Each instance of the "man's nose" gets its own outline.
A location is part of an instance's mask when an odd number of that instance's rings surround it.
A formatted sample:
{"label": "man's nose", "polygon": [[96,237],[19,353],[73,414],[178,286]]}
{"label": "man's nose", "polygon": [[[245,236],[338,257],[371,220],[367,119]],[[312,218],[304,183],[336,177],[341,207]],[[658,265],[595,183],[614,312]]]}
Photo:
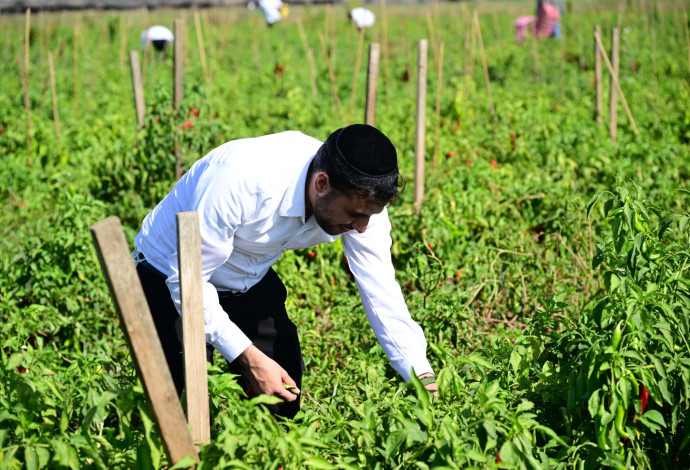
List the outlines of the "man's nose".
{"label": "man's nose", "polygon": [[351,223],[352,227],[359,233],[363,233],[365,232],[368,225],[369,219],[368,217],[364,218],[363,218],[355,220]]}

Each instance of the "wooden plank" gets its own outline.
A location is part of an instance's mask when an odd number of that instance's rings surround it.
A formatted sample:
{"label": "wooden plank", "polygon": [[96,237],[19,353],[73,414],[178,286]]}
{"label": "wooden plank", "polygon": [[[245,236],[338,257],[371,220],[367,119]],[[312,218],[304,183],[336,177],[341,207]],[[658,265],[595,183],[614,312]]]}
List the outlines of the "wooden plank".
{"label": "wooden plank", "polygon": [[417,92],[416,113],[416,129],[415,148],[414,205],[416,213],[420,213],[424,195],[424,174],[425,152],[426,109],[427,71],[427,55],[428,43],[426,39],[418,40]]}
{"label": "wooden plank", "polygon": [[369,125],[374,126],[375,124],[377,86],[379,71],[379,43],[371,43],[369,47],[367,81],[366,102],[365,117],[364,122]]}
{"label": "wooden plank", "polygon": [[137,124],[140,128],[145,126],[144,118],[145,114],[145,110],[143,86],[139,60],[139,56],[138,51],[132,50],[134,51],[130,51],[130,61],[131,75],[134,97]]}
{"label": "wooden plank", "polygon": [[203,302],[203,290],[200,229],[198,212],[176,213],[178,244],[178,260],[180,272],[182,317],[187,408],[187,419],[190,426],[192,439],[195,444],[210,444],[210,422],[208,392],[205,329]]}
{"label": "wooden plank", "polygon": [[185,418],[149,309],[143,290],[130,255],[128,247],[119,219],[115,216],[111,216],[91,226],[90,228],[101,266],[105,275],[122,327],[132,352],[133,359],[154,415],[162,441],[169,459],[173,464],[186,456],[191,456],[198,461],[198,454],[190,435]]}

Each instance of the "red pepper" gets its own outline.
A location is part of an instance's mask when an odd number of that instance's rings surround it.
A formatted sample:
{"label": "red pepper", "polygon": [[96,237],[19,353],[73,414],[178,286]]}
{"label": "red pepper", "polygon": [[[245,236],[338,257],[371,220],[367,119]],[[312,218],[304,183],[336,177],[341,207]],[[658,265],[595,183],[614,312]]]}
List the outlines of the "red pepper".
{"label": "red pepper", "polygon": [[499,450],[496,457],[495,462],[498,463],[502,462],[501,458],[500,457],[500,450]]}
{"label": "red pepper", "polygon": [[644,413],[644,411],[647,405],[649,397],[649,393],[645,386],[642,384],[640,384],[639,387],[640,402],[641,408],[640,414]]}

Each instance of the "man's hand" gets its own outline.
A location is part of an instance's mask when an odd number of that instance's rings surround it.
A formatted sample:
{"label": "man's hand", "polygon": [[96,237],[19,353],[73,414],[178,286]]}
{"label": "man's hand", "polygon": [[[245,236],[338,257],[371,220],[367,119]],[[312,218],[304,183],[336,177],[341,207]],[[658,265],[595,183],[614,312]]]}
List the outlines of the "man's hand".
{"label": "man's hand", "polygon": [[236,359],[248,373],[251,386],[257,394],[265,394],[275,396],[283,399],[289,402],[296,400],[300,392],[295,382],[279,364],[270,358],[253,345],[251,345]]}
{"label": "man's hand", "polygon": [[423,380],[426,379],[436,379],[433,373],[428,372],[418,376],[418,378],[424,382],[429,382],[425,384],[425,388],[436,397],[438,397],[438,388],[435,380],[431,381],[432,380]]}

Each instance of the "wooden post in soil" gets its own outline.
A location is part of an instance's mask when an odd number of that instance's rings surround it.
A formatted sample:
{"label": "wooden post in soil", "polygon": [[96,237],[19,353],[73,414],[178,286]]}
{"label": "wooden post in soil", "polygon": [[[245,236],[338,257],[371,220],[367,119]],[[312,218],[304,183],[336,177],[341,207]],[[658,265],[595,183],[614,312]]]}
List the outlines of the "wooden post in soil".
{"label": "wooden post in soil", "polygon": [[52,101],[53,115],[56,133],[56,137],[60,140],[60,124],[58,108],[55,76],[53,60],[52,52],[49,50],[48,54],[49,76],[50,80]]}
{"label": "wooden post in soil", "polygon": [[208,73],[205,50],[201,26],[200,16],[198,11],[195,11],[194,14],[195,25],[197,40],[201,61],[202,67],[202,71],[204,78],[207,83],[210,83],[210,78]]}
{"label": "wooden post in soil", "polygon": [[169,459],[173,465],[183,457],[190,456],[198,461],[198,454],[189,432],[182,407],[174,386],[171,376],[140,281],[130,255],[130,251],[119,220],[116,216],[111,216],[91,226],[90,229],[99,259],[103,271],[126,338],[132,352],[133,359],[157,424],[161,439]]}
{"label": "wooden post in soil", "polygon": [[130,52],[130,65],[136,115],[138,128],[143,128],[145,124],[145,107],[143,87],[139,59],[138,51],[134,50]]}
{"label": "wooden post in soil", "polygon": [[203,291],[200,226],[198,211],[176,213],[178,246],[178,262],[180,273],[180,292],[183,329],[183,343],[185,370],[185,384],[187,403],[187,420],[191,430],[192,441],[196,444],[210,444],[210,418],[209,411],[205,329],[203,301]]}
{"label": "wooden post in soil", "polygon": [[415,149],[414,204],[415,212],[420,214],[424,195],[424,174],[425,152],[426,103],[427,56],[428,41],[423,39],[418,41],[417,88],[416,117]]}
{"label": "wooden post in soil", "polygon": [[377,85],[379,70],[379,43],[371,43],[369,49],[366,100],[366,104],[364,122],[369,125],[375,126],[376,103],[377,89]]}
{"label": "wooden post in soil", "polygon": [[610,136],[613,142],[616,143],[617,135],[617,106],[618,100],[616,88],[614,84],[614,77],[617,78],[619,74],[619,49],[620,39],[619,28],[613,28],[612,32],[611,47],[611,62],[613,70],[611,74],[609,96],[609,130]]}
{"label": "wooden post in soil", "polygon": [[[174,108],[178,111],[183,97],[183,73],[184,51],[183,45],[184,43],[184,24],[182,19],[175,19],[173,24],[175,41],[174,42]],[[178,123],[176,123],[174,135],[176,163],[175,164],[175,176],[178,181],[183,173],[183,157],[178,145]]]}
{"label": "wooden post in soil", "polygon": [[119,52],[119,61],[120,69],[123,70],[125,66],[125,54],[127,42],[127,30],[125,26],[128,16],[124,15],[120,15],[119,30],[120,39]]}
{"label": "wooden post in soil", "polygon": [[619,83],[617,74],[616,74],[607,56],[606,51],[602,43],[599,35],[595,32],[595,39],[601,55],[608,69],[617,92],[620,97],[633,132],[637,135],[638,134],[638,130],[622,90]]}
{"label": "wooden post in soil", "polygon": [[439,42],[439,50],[437,56],[437,80],[436,95],[435,118],[435,131],[434,144],[433,167],[434,169],[438,168],[439,135],[441,124],[440,119],[441,97],[442,88],[443,68],[444,47],[444,43],[441,39]]}
{"label": "wooden post in soil", "polygon": [[318,96],[318,91],[316,79],[316,69],[314,56],[313,51],[309,45],[305,31],[300,17],[297,20],[298,30],[308,59],[310,70],[310,77],[312,93],[312,97],[315,101]]}
{"label": "wooden post in soil", "polygon": [[[602,71],[602,59],[595,37],[594,46],[594,58],[596,101],[596,122],[600,124],[603,122],[603,94]],[[601,27],[598,25],[594,27],[595,36],[601,36]]]}
{"label": "wooden post in soil", "polygon": [[357,53],[354,72],[351,95],[350,105],[348,117],[348,121],[351,123],[353,118],[354,108],[356,96],[357,86],[363,48],[365,32],[366,28],[360,28],[358,40]]}
{"label": "wooden post in soil", "polygon": [[26,146],[27,166],[31,167],[32,163],[31,158],[31,138],[30,134],[31,128],[31,109],[29,88],[30,78],[30,36],[31,10],[29,7],[26,11],[25,22],[25,37],[24,64],[23,81],[24,101],[26,113]]}
{"label": "wooden post in soil", "polygon": [[656,32],[655,19],[652,13],[650,20],[651,49],[651,53],[653,70],[654,81],[655,101],[658,105],[659,100],[658,79],[658,70],[656,58]]}
{"label": "wooden post in soil", "polygon": [[495,110],[492,95],[489,75],[487,62],[482,38],[481,27],[478,14],[476,10],[474,12],[474,18],[475,30],[480,49],[480,52],[482,64],[487,92],[491,116],[495,116]]}

